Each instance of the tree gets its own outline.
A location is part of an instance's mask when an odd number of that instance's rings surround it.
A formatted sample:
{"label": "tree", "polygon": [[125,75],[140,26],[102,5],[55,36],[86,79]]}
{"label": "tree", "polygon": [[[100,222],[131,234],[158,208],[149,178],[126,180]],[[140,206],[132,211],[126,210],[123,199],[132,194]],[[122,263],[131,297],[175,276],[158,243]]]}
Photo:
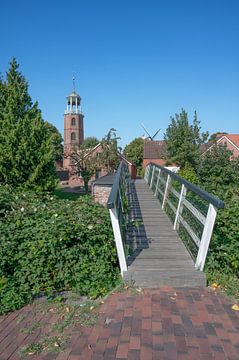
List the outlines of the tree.
{"label": "tree", "polygon": [[90,149],[94,147],[98,144],[99,144],[100,141],[95,137],[86,137],[83,142],[81,146],[81,148],[88,149]]}
{"label": "tree", "polygon": [[230,160],[232,153],[225,145],[220,145],[214,144],[211,149],[206,152],[202,157],[198,169],[198,177],[202,187],[203,187],[208,191],[218,196],[223,199],[229,198],[238,191],[239,177],[239,158],[234,160]]}
{"label": "tree", "polygon": [[125,147],[123,153],[126,158],[136,165],[137,169],[141,169],[142,167],[143,159],[143,155],[144,141],[141,137],[135,139],[127,145]]}
{"label": "tree", "polygon": [[19,66],[15,58],[13,59],[7,72],[5,81],[1,79],[0,84],[0,183],[8,184],[15,187],[26,187],[31,188],[36,187],[42,190],[50,190],[54,188],[56,184],[56,175],[50,134],[43,120],[37,103],[33,104],[30,96],[28,92],[28,85],[24,77],[18,70]]}
{"label": "tree", "polygon": [[218,137],[218,136],[222,135],[226,135],[228,133],[224,132],[217,132],[212,134],[211,133],[209,140],[207,141],[216,141]]}
{"label": "tree", "polygon": [[45,125],[48,130],[49,130],[51,137],[52,146],[52,150],[54,158],[54,160],[61,160],[63,156],[63,140],[62,136],[56,127],[50,123],[46,121],[45,120]]}
{"label": "tree", "polygon": [[106,136],[100,141],[100,147],[99,151],[95,152],[88,148],[82,146],[78,149],[71,149],[63,155],[66,157],[70,157],[73,165],[71,173],[80,175],[83,178],[85,190],[88,191],[88,182],[98,169],[104,169],[107,173],[114,172],[117,168],[120,162],[118,152],[117,143],[118,137],[116,137],[116,129],[110,129]]}
{"label": "tree", "polygon": [[192,125],[189,124],[187,112],[183,108],[180,114],[175,114],[175,117],[171,117],[171,123],[166,130],[164,137],[166,145],[167,156],[168,156],[170,161],[174,162],[182,168],[189,165],[196,170],[200,157],[200,146],[206,141],[208,137],[208,133],[201,133],[200,121],[198,121],[196,112],[195,111],[193,123]]}
{"label": "tree", "polygon": [[101,142],[102,151],[98,154],[99,167],[102,168],[106,169],[108,173],[113,172],[118,168],[120,162],[119,157],[119,153],[118,149],[117,142],[120,138],[116,136],[116,130],[113,128],[111,128],[108,133],[104,136]]}

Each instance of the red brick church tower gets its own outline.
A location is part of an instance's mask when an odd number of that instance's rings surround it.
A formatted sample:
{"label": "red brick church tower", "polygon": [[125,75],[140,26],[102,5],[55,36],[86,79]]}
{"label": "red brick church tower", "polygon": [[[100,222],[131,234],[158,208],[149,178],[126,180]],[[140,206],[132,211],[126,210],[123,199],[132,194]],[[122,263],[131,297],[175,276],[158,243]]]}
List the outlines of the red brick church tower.
{"label": "red brick church tower", "polygon": [[[84,133],[83,120],[84,116],[81,110],[81,98],[74,90],[67,98],[67,103],[66,110],[64,116],[64,154],[70,154],[72,150],[77,149],[82,143],[84,139]],[[71,165],[71,160],[69,156],[64,156],[63,165],[64,169],[70,169],[72,164]]]}

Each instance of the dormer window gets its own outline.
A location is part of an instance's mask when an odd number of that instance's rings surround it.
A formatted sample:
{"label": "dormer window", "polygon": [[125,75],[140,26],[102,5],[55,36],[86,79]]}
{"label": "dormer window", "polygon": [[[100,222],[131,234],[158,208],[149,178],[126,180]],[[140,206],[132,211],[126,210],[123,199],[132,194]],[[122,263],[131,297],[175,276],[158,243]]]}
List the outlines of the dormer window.
{"label": "dormer window", "polygon": [[71,125],[74,126],[76,125],[76,119],[73,117],[71,120]]}
{"label": "dormer window", "polygon": [[76,134],[77,133],[73,132],[71,134],[71,141],[75,141],[76,139]]}

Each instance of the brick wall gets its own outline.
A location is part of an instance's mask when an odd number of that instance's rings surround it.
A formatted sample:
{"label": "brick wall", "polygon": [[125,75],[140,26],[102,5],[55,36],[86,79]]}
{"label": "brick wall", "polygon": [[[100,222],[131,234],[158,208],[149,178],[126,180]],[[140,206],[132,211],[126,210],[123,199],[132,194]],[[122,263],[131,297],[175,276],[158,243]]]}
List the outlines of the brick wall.
{"label": "brick wall", "polygon": [[92,194],[94,198],[94,201],[99,203],[104,206],[106,206],[109,196],[109,195],[111,191],[111,186],[100,186],[96,184],[92,188]]}
{"label": "brick wall", "polygon": [[144,159],[143,162],[143,168],[145,169],[147,165],[151,162],[152,162],[158,165],[165,166],[165,163],[168,161],[164,159]]}

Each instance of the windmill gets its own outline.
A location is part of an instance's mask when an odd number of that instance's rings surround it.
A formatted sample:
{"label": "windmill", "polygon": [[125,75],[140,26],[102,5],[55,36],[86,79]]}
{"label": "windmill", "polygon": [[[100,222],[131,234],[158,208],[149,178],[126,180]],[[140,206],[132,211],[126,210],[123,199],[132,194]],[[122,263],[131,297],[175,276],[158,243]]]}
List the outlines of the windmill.
{"label": "windmill", "polygon": [[[141,125],[142,127],[148,135],[148,138],[147,139],[151,140],[149,141],[154,141],[154,139],[161,129],[158,129],[153,136],[151,136],[143,124],[142,122]],[[146,137],[145,138],[146,140]]]}

